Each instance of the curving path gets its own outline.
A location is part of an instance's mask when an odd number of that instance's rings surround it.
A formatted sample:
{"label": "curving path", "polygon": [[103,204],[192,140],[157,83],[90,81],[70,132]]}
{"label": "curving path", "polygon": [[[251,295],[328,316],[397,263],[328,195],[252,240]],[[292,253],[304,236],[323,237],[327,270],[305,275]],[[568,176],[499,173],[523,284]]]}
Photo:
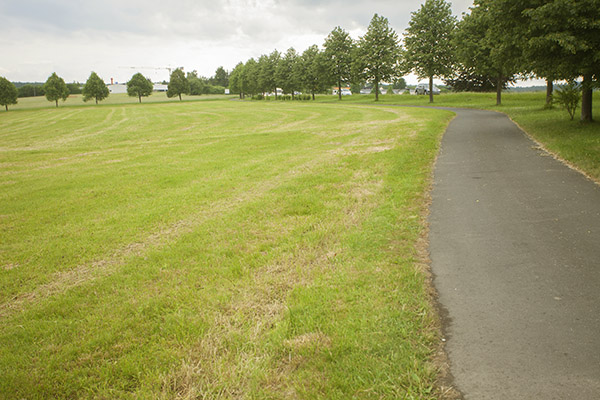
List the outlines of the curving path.
{"label": "curving path", "polygon": [[430,252],[434,281],[445,316],[444,331],[454,384],[463,394],[465,399],[600,399],[600,187],[546,154],[503,114],[488,111],[452,109],[458,115],[450,124],[444,137],[435,170],[430,221]]}

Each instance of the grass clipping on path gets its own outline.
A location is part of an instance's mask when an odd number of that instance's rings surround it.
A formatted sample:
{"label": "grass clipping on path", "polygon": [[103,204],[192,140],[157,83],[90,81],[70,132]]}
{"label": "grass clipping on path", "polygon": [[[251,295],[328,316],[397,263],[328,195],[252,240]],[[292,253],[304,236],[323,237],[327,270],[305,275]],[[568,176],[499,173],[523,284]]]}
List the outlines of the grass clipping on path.
{"label": "grass clipping on path", "polygon": [[1,183],[0,282],[0,398],[349,399],[435,398],[436,369],[431,361],[438,343],[435,316],[427,291],[426,276],[419,270],[417,243],[425,228],[426,195],[439,140],[451,113],[432,110],[314,104],[264,104],[220,101],[26,111],[3,114],[0,129]]}

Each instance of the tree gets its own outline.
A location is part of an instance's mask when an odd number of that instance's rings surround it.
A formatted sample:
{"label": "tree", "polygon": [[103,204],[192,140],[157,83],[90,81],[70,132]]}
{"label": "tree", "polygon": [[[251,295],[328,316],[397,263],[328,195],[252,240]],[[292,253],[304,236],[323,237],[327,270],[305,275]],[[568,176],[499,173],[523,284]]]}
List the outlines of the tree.
{"label": "tree", "polygon": [[214,85],[220,86],[227,87],[229,86],[229,82],[230,76],[228,72],[221,66],[220,66],[216,69],[215,74],[213,80]]}
{"label": "tree", "polygon": [[277,66],[276,75],[277,82],[282,89],[284,93],[291,93],[293,99],[294,97],[294,92],[300,88],[300,80],[298,68],[299,56],[294,48],[289,48],[281,59]]}
{"label": "tree", "polygon": [[327,64],[324,53],[320,51],[317,45],[313,45],[306,49],[303,53],[300,59],[299,65],[301,69],[300,74],[301,86],[312,95],[312,99],[315,100],[315,93],[317,93],[325,91],[328,85],[326,77],[327,73]]}
{"label": "tree", "polygon": [[261,92],[265,93],[270,92],[274,92],[277,98],[277,86],[276,73],[281,57],[280,53],[275,49],[270,55],[261,55],[258,62],[258,85]]}
{"label": "tree", "polygon": [[243,93],[253,95],[258,93],[258,65],[255,59],[251,57],[245,64],[243,70],[241,82],[242,82],[241,88]]}
{"label": "tree", "polygon": [[407,86],[406,81],[403,77],[398,77],[400,78],[395,79],[393,83],[393,89],[406,89]]}
{"label": "tree", "polygon": [[230,74],[229,87],[231,93],[238,93],[241,100],[243,98],[242,85],[242,77],[244,66],[243,62],[239,62]]}
{"label": "tree", "polygon": [[398,74],[398,63],[400,55],[400,47],[398,41],[398,36],[394,30],[390,28],[387,18],[375,14],[371,21],[366,34],[359,39],[357,50],[356,64],[356,69],[359,76],[374,84],[375,96],[375,101],[379,100],[379,84],[383,81],[392,81]]}
{"label": "tree", "polygon": [[530,19],[530,29],[527,34],[529,38],[525,52],[527,59],[531,62],[536,73],[552,78],[570,80],[583,77],[582,88],[581,121],[588,122],[593,121],[592,110],[592,89],[599,86],[600,68],[600,14],[600,5],[598,0],[530,0],[532,7],[524,12]]}
{"label": "tree", "polygon": [[83,100],[86,102],[91,99],[95,99],[96,104],[109,96],[109,89],[101,78],[93,71],[85,84],[82,91],[83,95]]}
{"label": "tree", "polygon": [[5,78],[0,76],[0,105],[5,106],[7,112],[8,110],[8,105],[17,104],[17,100],[18,94],[17,90],[14,84]]}
{"label": "tree", "polygon": [[153,89],[153,85],[150,79],[146,78],[140,73],[136,73],[127,83],[127,92],[129,96],[134,97],[138,97],[140,104],[142,96],[146,97],[152,94]]}
{"label": "tree", "polygon": [[518,22],[522,16],[518,9],[510,6],[519,3],[512,0],[475,0],[470,14],[466,14],[458,24],[457,31],[455,37],[458,58],[466,70],[473,70],[476,74],[485,76],[490,75],[495,77],[496,83],[496,104],[501,105],[501,92],[506,83],[514,79],[514,75],[524,69],[522,43],[524,39],[523,24]]}
{"label": "tree", "polygon": [[190,94],[190,85],[182,69],[179,68],[174,70],[171,74],[167,92],[167,97],[170,98],[178,96],[181,102],[182,99],[182,94]]}
{"label": "tree", "polygon": [[328,72],[329,82],[337,86],[339,100],[342,100],[341,90],[342,84],[352,81],[352,55],[354,43],[348,33],[338,26],[329,34],[324,43],[325,52],[324,57],[328,65]]}
{"label": "tree", "polygon": [[199,95],[203,94],[206,90],[206,85],[203,79],[198,77],[196,70],[186,73],[186,78],[189,84],[189,95]]}
{"label": "tree", "polygon": [[61,99],[65,101],[69,94],[68,88],[63,79],[59,77],[56,73],[53,73],[47,80],[44,85],[45,95],[48,101],[55,101],[57,108],[58,106],[58,100]]}
{"label": "tree", "polygon": [[454,58],[453,34],[456,27],[456,19],[452,14],[450,4],[443,0],[426,0],[419,10],[413,13],[405,34],[404,45],[405,49],[404,56],[407,69],[415,71],[419,78],[429,78],[429,85],[430,103],[433,103],[433,77],[441,78],[451,74],[453,70]]}

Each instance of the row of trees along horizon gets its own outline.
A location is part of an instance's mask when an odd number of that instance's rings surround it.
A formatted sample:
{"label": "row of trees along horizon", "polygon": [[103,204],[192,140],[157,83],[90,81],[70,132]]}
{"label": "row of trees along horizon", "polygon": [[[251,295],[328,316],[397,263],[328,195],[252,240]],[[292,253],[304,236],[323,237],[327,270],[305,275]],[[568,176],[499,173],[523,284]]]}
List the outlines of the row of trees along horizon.
{"label": "row of trees along horizon", "polygon": [[[581,121],[592,121],[592,91],[600,85],[600,0],[476,0],[468,13],[464,13],[460,21],[452,13],[450,3],[443,0],[427,0],[418,10],[413,12],[402,42],[385,17],[374,14],[365,35],[355,40],[341,27],[334,28],[325,40],[322,49],[314,44],[300,54],[292,47],[283,54],[277,51],[238,63],[229,75],[221,66],[212,79],[223,78],[220,82],[227,83],[231,92],[243,98],[247,95],[262,99],[268,92],[277,95],[278,88],[293,98],[297,92],[322,93],[334,86],[341,90],[342,86],[372,84],[376,102],[379,98],[379,88],[382,83],[398,83],[403,75],[413,72],[420,78],[428,78],[430,102],[433,102],[433,78],[440,78],[454,91],[496,91],[496,102],[500,106],[502,90],[519,78],[539,77],[547,80],[546,105],[552,106],[553,81],[562,80],[577,88],[576,96],[581,97]],[[210,92],[210,83],[194,71],[186,75],[181,68],[171,72],[167,93],[169,97]],[[84,100],[94,99],[98,102],[108,96],[107,85],[93,72],[82,90]],[[64,80],[53,74],[43,86],[48,100],[57,102],[67,97],[69,92]],[[152,93],[152,82],[137,72],[127,84],[127,93],[140,99]],[[4,92],[7,80],[0,77],[0,93]],[[16,104],[10,103],[0,94],[1,105]],[[340,101],[343,94],[338,90]]]}

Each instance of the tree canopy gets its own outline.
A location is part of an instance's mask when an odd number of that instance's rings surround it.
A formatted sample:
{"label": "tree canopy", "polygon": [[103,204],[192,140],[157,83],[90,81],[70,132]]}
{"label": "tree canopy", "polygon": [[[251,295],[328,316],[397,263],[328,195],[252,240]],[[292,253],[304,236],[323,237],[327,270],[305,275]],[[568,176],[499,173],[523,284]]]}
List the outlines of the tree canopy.
{"label": "tree canopy", "polygon": [[365,35],[359,39],[357,50],[357,56],[355,61],[357,76],[373,83],[375,88],[375,100],[378,101],[379,93],[379,83],[383,81],[391,81],[398,75],[400,52],[400,47],[398,41],[398,36],[394,30],[390,28],[387,18],[375,14],[372,19]]}
{"label": "tree canopy", "polygon": [[8,111],[8,105],[17,104],[18,93],[15,85],[4,77],[0,77],[0,105],[5,106],[6,111]]}
{"label": "tree canopy", "polygon": [[182,94],[190,94],[190,85],[182,69],[179,68],[174,70],[171,74],[167,92],[167,97],[171,98],[177,96],[178,96],[181,102],[182,99]]}
{"label": "tree canopy", "polygon": [[95,99],[96,104],[109,96],[109,89],[101,78],[93,71],[85,84],[82,91],[83,95],[83,100],[86,102],[92,99]]}
{"label": "tree canopy", "polygon": [[404,42],[405,52],[403,53],[406,69],[415,71],[419,78],[429,78],[430,93],[430,102],[433,102],[433,77],[441,78],[452,74],[455,55],[453,36],[457,21],[452,13],[450,4],[444,0],[426,0],[419,10],[413,13],[405,34]]}
{"label": "tree canopy", "polygon": [[62,99],[64,102],[69,95],[69,91],[67,86],[64,80],[55,73],[52,74],[47,80],[44,86],[45,95],[48,101],[55,101],[57,108],[58,106],[58,100]]}
{"label": "tree canopy", "polygon": [[142,96],[146,97],[152,94],[153,89],[153,85],[151,81],[140,73],[135,73],[132,77],[127,83],[127,92],[129,96],[134,97],[138,97],[140,104]]}
{"label": "tree canopy", "polygon": [[328,66],[328,79],[331,84],[337,85],[338,89],[338,95],[340,101],[342,99],[341,90],[342,84],[349,83],[352,79],[352,54],[354,46],[354,42],[347,32],[338,26],[329,34],[324,43],[324,57]]}

